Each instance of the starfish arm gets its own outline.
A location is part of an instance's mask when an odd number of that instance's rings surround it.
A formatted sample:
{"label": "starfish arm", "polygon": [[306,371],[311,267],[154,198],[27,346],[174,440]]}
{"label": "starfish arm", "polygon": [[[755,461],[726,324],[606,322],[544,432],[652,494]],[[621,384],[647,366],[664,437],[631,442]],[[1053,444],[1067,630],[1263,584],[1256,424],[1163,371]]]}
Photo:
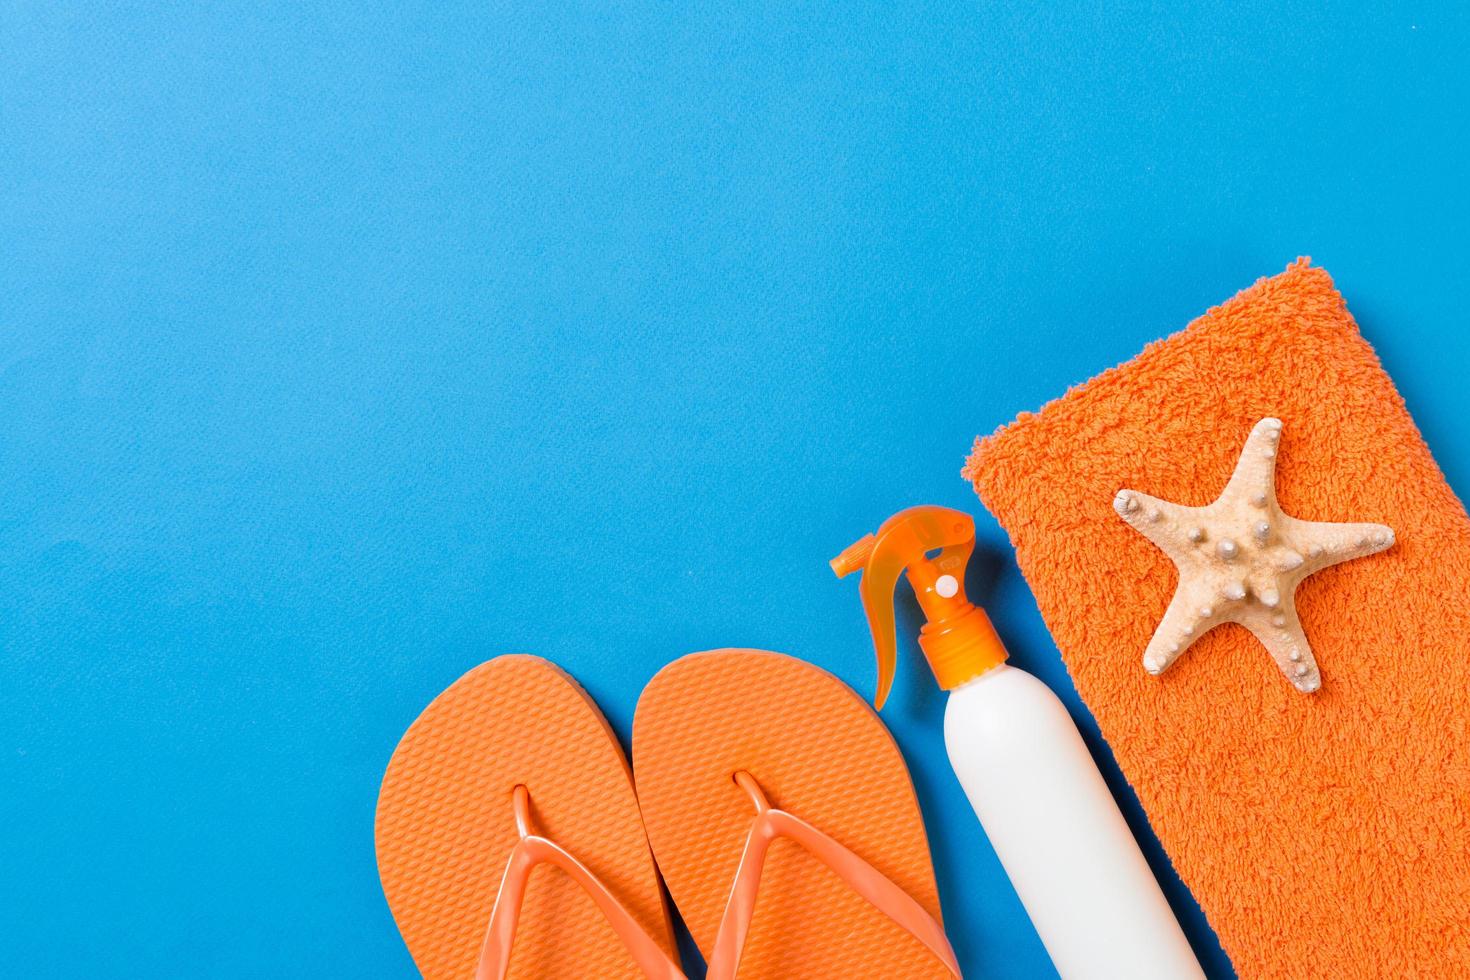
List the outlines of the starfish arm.
{"label": "starfish arm", "polygon": [[1310,522],[1288,518],[1288,538],[1305,560],[1306,575],[1345,561],[1374,554],[1393,546],[1396,539],[1392,529],[1383,524]]}
{"label": "starfish arm", "polygon": [[1281,420],[1273,418],[1264,418],[1254,425],[1238,460],[1236,467],[1220,499],[1245,499],[1262,508],[1275,501],[1275,469],[1282,429]]}
{"label": "starfish arm", "polygon": [[1191,538],[1191,534],[1202,534],[1201,524],[1195,518],[1200,509],[1172,503],[1134,490],[1125,489],[1119,491],[1114,500],[1114,508],[1121,518],[1177,562],[1194,551],[1196,538]]}
{"label": "starfish arm", "polygon": [[1146,649],[1143,660],[1144,666],[1149,673],[1157,675],[1168,669],[1212,624],[1201,623],[1198,609],[1182,586],[1175,594]]}
{"label": "starfish arm", "polygon": [[1288,597],[1276,611],[1259,611],[1239,620],[1265,647],[1285,677],[1299,690],[1309,693],[1317,690],[1322,683],[1314,655],[1295,610],[1293,598]]}

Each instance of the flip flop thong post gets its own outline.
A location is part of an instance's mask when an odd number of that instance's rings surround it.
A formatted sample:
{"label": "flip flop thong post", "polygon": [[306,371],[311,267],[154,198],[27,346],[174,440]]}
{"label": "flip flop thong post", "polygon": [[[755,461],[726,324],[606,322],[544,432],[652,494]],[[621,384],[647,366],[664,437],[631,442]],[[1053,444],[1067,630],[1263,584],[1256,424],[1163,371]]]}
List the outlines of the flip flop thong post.
{"label": "flip flop thong post", "polygon": [[756,650],[725,650],[686,656],[659,671],[641,695],[634,721],[635,776],[649,840],[671,895],[709,965],[710,978],[769,978],[887,977],[950,978],[960,973],[943,931],[926,833],[906,766],[891,736],[867,703],[828,672],[788,656]]}
{"label": "flip flop thong post", "polygon": [[[379,868],[385,895],[415,962],[427,980],[490,980],[500,977],[684,978],[677,965],[669,918],[645,836],[625,756],[601,713],[573,680],[549,662],[530,656],[503,656],[472,669],[434,700],[407,730],[387,767],[379,797],[376,830]],[[531,874],[543,862],[554,867]]]}

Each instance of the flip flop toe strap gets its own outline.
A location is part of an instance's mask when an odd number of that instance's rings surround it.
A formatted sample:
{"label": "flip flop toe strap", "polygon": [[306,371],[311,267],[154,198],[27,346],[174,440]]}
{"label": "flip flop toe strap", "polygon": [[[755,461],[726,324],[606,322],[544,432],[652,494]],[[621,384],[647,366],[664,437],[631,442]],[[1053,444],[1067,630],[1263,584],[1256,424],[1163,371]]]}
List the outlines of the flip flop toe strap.
{"label": "flip flop toe strap", "polygon": [[475,974],[475,980],[503,980],[507,975],[522,904],[531,873],[539,864],[546,863],[559,868],[580,885],[591,897],[638,965],[650,980],[686,980],[685,974],[639,924],[633,915],[589,869],[558,843],[533,833],[531,827],[529,793],[524,786],[516,786],[513,796],[519,840],[512,850],[500,883]]}
{"label": "flip flop toe strap", "polygon": [[791,813],[772,807],[755,779],[747,772],[735,773],[735,780],[751,797],[757,809],[709,961],[709,980],[730,980],[734,978],[753,918],[762,870],[771,844],[783,837],[796,842],[835,873],[850,888],[923,944],[955,977],[961,976],[957,960],[940,923],[906,892],[862,858],[824,832]]}

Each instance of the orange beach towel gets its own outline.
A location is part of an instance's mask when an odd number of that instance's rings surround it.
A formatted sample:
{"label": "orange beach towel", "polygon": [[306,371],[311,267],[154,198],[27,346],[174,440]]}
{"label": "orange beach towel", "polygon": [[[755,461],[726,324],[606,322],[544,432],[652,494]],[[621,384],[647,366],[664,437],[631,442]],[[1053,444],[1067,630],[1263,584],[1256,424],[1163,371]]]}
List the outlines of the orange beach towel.
{"label": "orange beach towel", "polygon": [[[1436,465],[1391,381],[1359,331],[1327,273],[1300,259],[1280,275],[1262,280],[1166,340],[978,442],[963,472],[1011,536],[1020,564],[1073,678],[1178,870],[1200,903],[1242,977],[1470,977],[1470,521]],[[1276,485],[1283,510],[1306,521],[1379,521],[1395,529],[1398,544],[1382,554],[1337,565],[1305,580],[1296,605],[1324,677],[1319,693],[1303,695],[1285,680],[1255,638],[1234,624],[1209,632],[1160,678],[1144,672],[1141,656],[1172,595],[1177,575],[1169,558],[1116,517],[1112,497],[1124,486],[1183,504],[1208,504],[1224,488],[1252,424],[1269,415],[1284,420]]]}

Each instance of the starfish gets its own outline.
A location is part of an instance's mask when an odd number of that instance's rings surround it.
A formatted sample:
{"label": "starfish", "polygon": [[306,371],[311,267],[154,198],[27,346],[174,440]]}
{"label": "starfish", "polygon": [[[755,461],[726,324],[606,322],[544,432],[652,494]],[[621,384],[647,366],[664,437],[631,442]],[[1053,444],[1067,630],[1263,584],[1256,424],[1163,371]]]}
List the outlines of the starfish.
{"label": "starfish", "polygon": [[1122,519],[1161,549],[1177,566],[1180,580],[1174,596],[1143,656],[1144,667],[1152,675],[1162,674],[1205,632],[1228,621],[1242,625],[1260,640],[1289,681],[1299,690],[1310,694],[1321,687],[1321,676],[1294,606],[1295,589],[1309,576],[1334,564],[1383,551],[1395,543],[1394,531],[1382,524],[1309,522],[1290,517],[1281,510],[1275,496],[1275,468],[1283,422],[1268,417],[1254,425],[1227,486],[1215,502],[1205,507],[1180,506],[1130,489],[1119,490],[1113,506]]}

